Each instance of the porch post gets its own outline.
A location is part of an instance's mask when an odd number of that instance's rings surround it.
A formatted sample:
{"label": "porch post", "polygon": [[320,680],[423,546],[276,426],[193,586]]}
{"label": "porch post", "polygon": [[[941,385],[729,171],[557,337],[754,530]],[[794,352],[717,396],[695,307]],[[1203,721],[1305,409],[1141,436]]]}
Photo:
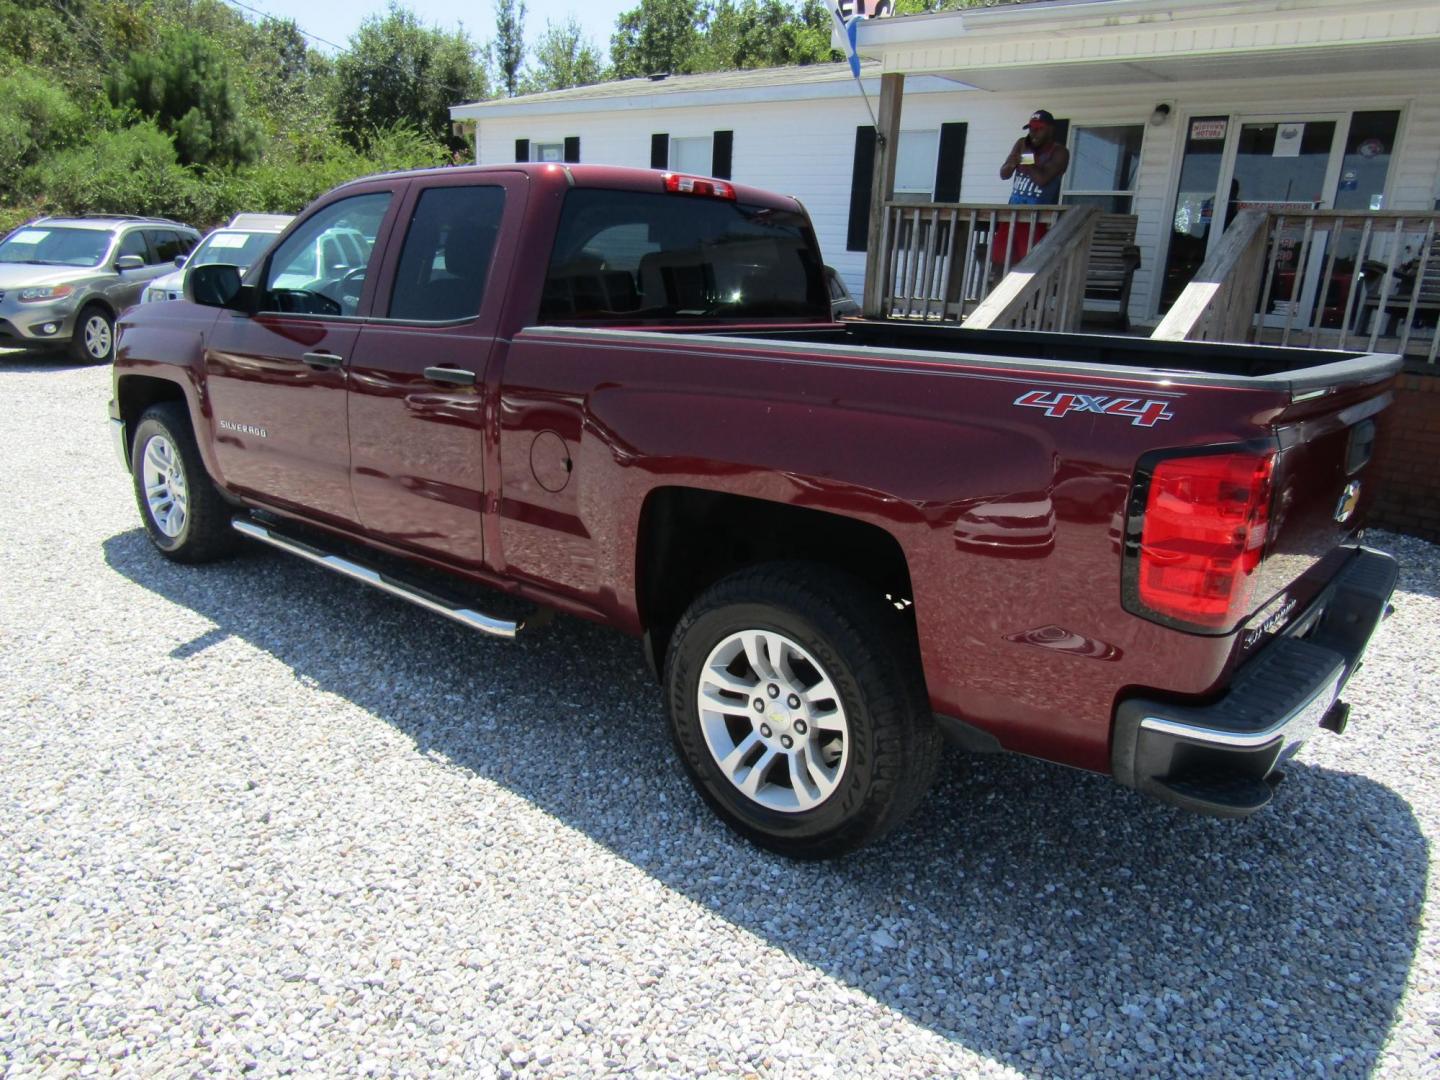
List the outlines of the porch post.
{"label": "porch post", "polygon": [[898,73],[886,73],[881,76],[881,90],[877,120],[877,139],[873,167],[866,249],[865,284],[862,307],[866,318],[882,318],[884,303],[884,289],[882,278],[885,255],[882,244],[885,203],[892,199],[897,158],[904,76]]}

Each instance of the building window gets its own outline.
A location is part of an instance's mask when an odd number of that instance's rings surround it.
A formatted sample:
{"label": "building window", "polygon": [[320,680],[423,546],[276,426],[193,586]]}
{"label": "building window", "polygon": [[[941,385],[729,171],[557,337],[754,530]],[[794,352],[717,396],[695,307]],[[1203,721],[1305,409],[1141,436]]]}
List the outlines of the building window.
{"label": "building window", "polygon": [[1096,205],[1105,213],[1131,214],[1145,125],[1096,126],[1092,127],[1075,125],[1072,129],[1068,144],[1071,156],[1061,203],[1068,205]]}
{"label": "building window", "polygon": [[537,142],[531,144],[531,161],[544,163],[548,162],[563,163],[565,159],[564,142]]}
{"label": "building window", "polygon": [[669,168],[675,172],[705,176],[711,175],[713,161],[712,136],[684,137],[672,136],[669,145]]}
{"label": "building window", "polygon": [[939,133],[937,129],[901,132],[898,145],[894,189],[896,196],[919,196],[923,202],[931,199],[934,187],[938,157]]}
{"label": "building window", "polygon": [[1400,116],[1398,111],[1366,111],[1353,113],[1347,135],[1333,208],[1343,210],[1379,210],[1384,208],[1384,192],[1394,151]]}

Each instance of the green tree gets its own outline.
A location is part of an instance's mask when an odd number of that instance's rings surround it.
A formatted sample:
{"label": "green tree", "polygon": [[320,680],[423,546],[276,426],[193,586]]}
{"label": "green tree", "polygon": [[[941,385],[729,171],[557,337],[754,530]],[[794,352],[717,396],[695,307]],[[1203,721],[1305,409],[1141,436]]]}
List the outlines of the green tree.
{"label": "green tree", "polygon": [[0,0],[0,56],[12,57],[21,62],[58,65],[71,62],[75,54],[76,35],[74,25],[65,18],[65,9],[46,0]]}
{"label": "green tree", "polygon": [[495,7],[496,36],[490,47],[490,51],[496,71],[497,79],[507,96],[514,97],[519,91],[521,69],[525,59],[524,28],[526,9],[524,0],[496,0]]}
{"label": "green tree", "polygon": [[812,63],[831,59],[828,12],[818,0],[809,0],[798,10],[782,0],[719,0],[711,9],[695,70],[730,70]]}
{"label": "green tree", "polygon": [[833,50],[831,42],[833,19],[828,6],[821,0],[802,0],[798,13],[798,22],[793,54],[789,62],[799,64],[822,63],[841,60],[841,55]]}
{"label": "green tree", "polygon": [[62,87],[35,70],[21,68],[0,77],[0,198],[15,198],[21,174],[44,157],[74,142],[84,131],[84,114]]}
{"label": "green tree", "polygon": [[112,105],[154,121],[157,127],[173,137],[175,150],[183,164],[228,165],[248,163],[260,157],[261,139],[257,126],[245,116],[244,106],[232,84],[228,65],[215,46],[195,32],[179,31],[167,35],[156,50],[133,52],[107,86]]}
{"label": "green tree", "polygon": [[354,148],[361,148],[375,132],[405,124],[458,150],[465,142],[451,135],[449,106],[486,97],[486,80],[473,42],[463,30],[452,32],[422,25],[413,13],[393,4],[385,16],[369,18],[351,39],[349,49],[336,60],[334,90],[336,98],[335,114],[341,132]]}
{"label": "green tree", "polygon": [[585,35],[573,16],[558,25],[549,23],[534,48],[534,65],[526,71],[521,86],[524,93],[533,93],[593,84],[602,81],[603,75],[599,50]]}
{"label": "green tree", "polygon": [[611,56],[614,75],[619,78],[639,77],[657,73],[676,74],[698,71],[705,13],[698,0],[640,0],[639,6],[620,15],[611,42]]}

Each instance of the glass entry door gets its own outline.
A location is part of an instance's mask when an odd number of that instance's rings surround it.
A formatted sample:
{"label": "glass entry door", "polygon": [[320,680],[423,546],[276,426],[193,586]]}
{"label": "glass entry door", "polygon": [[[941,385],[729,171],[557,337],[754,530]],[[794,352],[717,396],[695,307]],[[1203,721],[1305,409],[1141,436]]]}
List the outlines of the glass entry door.
{"label": "glass entry door", "polygon": [[[1393,109],[1324,115],[1198,116],[1188,118],[1172,228],[1160,298],[1161,314],[1168,310],[1241,210],[1258,209],[1272,213],[1272,230],[1266,257],[1267,272],[1274,253],[1274,274],[1262,323],[1339,328],[1357,275],[1374,276],[1366,259],[1376,259],[1375,244],[1360,252],[1360,230],[1352,223],[1347,232],[1329,218],[1313,218],[1307,241],[1303,211],[1336,209],[1352,212],[1383,209],[1390,166],[1394,153],[1401,112]],[[1291,214],[1283,227],[1277,227],[1273,215]],[[1330,279],[1320,286],[1327,264],[1332,266]],[[1332,231],[1339,237],[1332,252]]]}
{"label": "glass entry door", "polygon": [[1318,209],[1326,205],[1335,183],[1330,174],[1335,164],[1334,155],[1337,119],[1244,121],[1240,123],[1230,164],[1228,198],[1237,210],[1251,208],[1282,211],[1287,208]]}
{"label": "glass entry door", "polygon": [[[1229,163],[1229,191],[1230,215],[1247,208],[1273,212],[1328,208],[1335,188],[1338,159],[1336,138],[1337,118],[1305,118],[1241,121]],[[1308,245],[1303,242],[1304,226],[1281,229],[1272,237],[1274,272],[1267,310],[1259,314],[1267,325],[1281,325],[1288,321],[1307,324],[1314,307],[1325,258],[1329,233],[1315,229]]]}

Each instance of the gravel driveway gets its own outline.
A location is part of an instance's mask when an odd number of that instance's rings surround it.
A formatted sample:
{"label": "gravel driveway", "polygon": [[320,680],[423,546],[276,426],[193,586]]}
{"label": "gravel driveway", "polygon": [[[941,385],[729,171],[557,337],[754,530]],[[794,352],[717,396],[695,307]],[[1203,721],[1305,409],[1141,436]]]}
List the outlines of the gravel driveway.
{"label": "gravel driveway", "polygon": [[258,549],[224,565],[175,568],[150,551],[105,429],[109,371],[1,354],[0,617],[0,1070],[12,1076],[63,1074],[594,1075],[916,1076],[1417,1076],[1440,1071],[1440,940],[1429,882],[1440,825],[1440,676],[1434,652],[1440,605],[1440,549],[1405,537],[1373,537],[1404,559],[1397,613],[1348,695],[1356,705],[1349,734],[1312,740],[1271,810],[1239,824],[1182,815],[1095,777],[1017,758],[948,758],[936,791],[901,835],[838,864],[793,865],[736,841],[694,797],[672,760],[659,700],[635,642],[566,618],[513,645],[485,639],[307,565]]}

